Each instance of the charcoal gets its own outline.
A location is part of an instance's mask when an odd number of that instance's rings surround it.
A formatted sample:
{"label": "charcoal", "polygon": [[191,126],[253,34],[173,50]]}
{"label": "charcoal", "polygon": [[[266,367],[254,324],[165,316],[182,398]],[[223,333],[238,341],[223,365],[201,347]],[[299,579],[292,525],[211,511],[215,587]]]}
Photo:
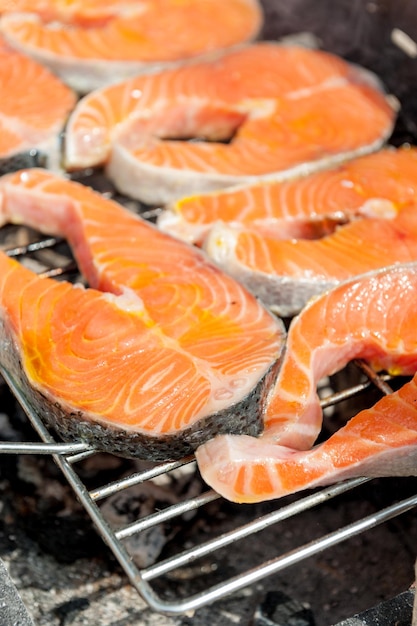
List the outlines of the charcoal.
{"label": "charcoal", "polygon": [[315,623],[313,615],[310,609],[306,607],[298,601],[289,597],[281,591],[273,591],[266,594],[265,598],[259,607],[256,609],[253,622],[253,626],[314,626]]}
{"label": "charcoal", "polygon": [[400,594],[389,600],[383,602],[374,607],[343,621],[334,626],[410,626],[411,623],[415,591],[409,590]]}
{"label": "charcoal", "polygon": [[14,584],[1,560],[0,562],[0,623],[5,625],[7,624],[19,626],[35,626]]}

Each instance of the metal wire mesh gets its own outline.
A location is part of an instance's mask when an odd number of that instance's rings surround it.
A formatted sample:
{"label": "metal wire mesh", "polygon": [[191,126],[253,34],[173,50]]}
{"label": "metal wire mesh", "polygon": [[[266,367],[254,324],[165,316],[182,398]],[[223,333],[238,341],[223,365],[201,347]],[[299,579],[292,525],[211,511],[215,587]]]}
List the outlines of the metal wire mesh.
{"label": "metal wire mesh", "polygon": [[[6,371],[2,375],[24,410],[41,441],[32,443],[14,442],[0,442],[0,453],[31,454],[47,454],[52,456],[92,520],[99,534],[115,556],[132,584],[152,609],[169,615],[188,613],[238,591],[297,563],[404,513],[417,505],[417,495],[401,500],[371,515],[312,539],[281,554],[278,547],[275,556],[250,568],[218,580],[210,587],[196,590],[186,596],[168,597],[157,584],[160,579],[175,572],[208,559],[213,568],[220,570],[223,551],[232,549],[255,535],[262,541],[262,531],[302,514],[363,485],[368,479],[355,479],[283,501],[276,501],[274,509],[267,512],[216,536],[208,536],[191,547],[183,546],[175,554],[157,561],[148,567],[141,568],[136,565],[126,540],[173,520],[183,520],[186,515],[206,507],[220,497],[210,489],[154,512],[122,527],[112,527],[101,512],[100,504],[113,495],[163,475],[168,475],[187,465],[191,466],[196,463],[192,457],[181,461],[158,464],[111,483],[107,483],[89,490],[81,478],[79,470],[85,460],[100,453],[83,443],[60,443],[44,425],[41,416],[34,413]],[[68,255],[66,262],[58,266],[50,266],[51,257],[44,254],[49,248],[60,247],[63,243],[51,238],[17,245],[7,251],[10,255],[21,257],[24,262],[31,260],[39,264],[42,274],[63,277],[69,271],[76,274],[77,269],[68,251],[59,251],[58,257]],[[391,393],[390,377],[377,375],[366,363],[357,362],[361,377],[359,381],[329,395],[321,401],[324,410],[373,390],[377,390],[378,395]]]}

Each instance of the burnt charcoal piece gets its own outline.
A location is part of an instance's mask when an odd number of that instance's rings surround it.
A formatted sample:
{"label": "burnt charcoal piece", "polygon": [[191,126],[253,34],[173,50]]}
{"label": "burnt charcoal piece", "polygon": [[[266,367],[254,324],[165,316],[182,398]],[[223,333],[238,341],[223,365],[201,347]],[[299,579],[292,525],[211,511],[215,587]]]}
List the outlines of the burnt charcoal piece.
{"label": "burnt charcoal piece", "polygon": [[57,606],[53,611],[55,615],[57,615],[61,621],[62,624],[66,623],[66,619],[71,619],[71,616],[75,615],[79,613],[90,606],[90,602],[88,598],[74,598]]}
{"label": "burnt charcoal piece", "polygon": [[389,600],[381,603],[374,607],[341,622],[334,626],[410,626],[412,617],[414,597],[415,591],[409,590]]}
{"label": "burnt charcoal piece", "polygon": [[285,594],[279,591],[268,592],[264,600],[254,613],[253,626],[314,626],[315,622],[312,612],[299,602],[289,597]]}
{"label": "burnt charcoal piece", "polygon": [[59,563],[69,564],[83,558],[93,558],[102,551],[102,541],[87,521],[85,517],[77,514],[59,517],[49,514],[31,515],[26,521],[25,528],[27,533],[38,545],[42,551],[53,556]]}
{"label": "burnt charcoal piece", "polygon": [[21,626],[35,626],[19,594],[2,561],[0,561],[0,596],[1,600],[0,611],[0,620],[1,624],[15,624]]}

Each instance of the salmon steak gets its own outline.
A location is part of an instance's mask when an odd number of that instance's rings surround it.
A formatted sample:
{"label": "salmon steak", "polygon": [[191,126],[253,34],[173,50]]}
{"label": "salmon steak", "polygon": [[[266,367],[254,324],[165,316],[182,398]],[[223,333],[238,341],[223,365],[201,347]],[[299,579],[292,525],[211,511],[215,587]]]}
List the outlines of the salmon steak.
{"label": "salmon steak", "polygon": [[213,227],[206,239],[203,248],[219,267],[234,277],[260,298],[263,303],[280,316],[290,317],[298,313],[312,297],[320,294],[348,278],[392,264],[417,261],[417,205],[413,204],[402,207],[394,217],[371,217],[353,221],[339,227],[332,233],[319,239],[293,239],[283,240],[256,230],[243,229],[220,223]]}
{"label": "salmon steak", "polygon": [[46,68],[29,58],[12,50],[0,39],[0,159],[4,159],[32,149],[37,149],[44,153],[50,164],[56,164],[60,154],[60,145],[59,138],[69,114],[76,102],[75,94]]}
{"label": "salmon steak", "polygon": [[[260,432],[266,395],[279,369],[285,334],[284,326],[241,286],[208,261],[199,250],[162,233],[131,212],[89,188],[44,170],[31,169],[4,176],[0,179],[1,223],[24,223],[41,231],[66,238],[89,287],[85,289],[69,284],[63,287],[31,273],[4,257],[1,275],[3,297],[0,301],[6,339],[14,349],[2,350],[2,364],[19,381],[29,399],[34,388],[35,407],[64,438],[78,438],[111,452],[155,460],[178,458],[191,453],[198,445],[218,432]],[[44,412],[41,405],[47,400],[47,408]]]}
{"label": "salmon steak", "polygon": [[255,38],[259,33],[263,20],[262,8],[257,0],[191,0],[113,0],[102,2],[95,0],[77,1],[55,0],[17,0],[12,2],[0,0],[0,31],[13,48],[28,55],[45,65],[75,90],[83,93],[138,74],[151,72],[198,60],[214,58]]}
{"label": "salmon steak", "polygon": [[218,222],[223,222],[236,226],[244,226],[283,239],[315,239],[330,233],[336,226],[361,216],[392,217],[400,207],[415,201],[417,194],[417,149],[410,147],[395,149],[390,147],[362,157],[356,158],[334,168],[291,180],[279,182],[266,182],[216,191],[210,193],[181,198],[165,208],[158,218],[158,228],[188,242],[201,245],[211,228]]}
{"label": "salmon steak", "polygon": [[340,370],[353,359],[360,358],[370,363],[376,371],[386,371],[394,375],[414,375],[417,370],[417,339],[415,331],[417,308],[417,262],[389,267],[347,281],[312,301],[289,326],[286,351],[276,383],[271,391],[265,413],[263,434],[259,437],[226,435],[217,437],[201,446],[195,454],[204,480],[227,499],[239,502],[254,502],[276,498],[307,488],[357,476],[416,475],[417,433],[417,378],[398,391],[378,401],[374,407],[358,413],[343,427],[322,444],[314,445],[322,426],[322,413],[317,388],[319,380]]}
{"label": "salmon steak", "polygon": [[64,160],[67,171],[102,166],[119,191],[150,205],[170,203],[184,196],[221,189],[232,185],[252,183],[265,179],[282,179],[308,172],[379,148],[391,133],[396,113],[389,100],[368,74],[325,52],[269,43],[257,43],[226,55],[215,61],[196,64],[129,80],[97,90],[81,99],[71,115],[67,128]]}

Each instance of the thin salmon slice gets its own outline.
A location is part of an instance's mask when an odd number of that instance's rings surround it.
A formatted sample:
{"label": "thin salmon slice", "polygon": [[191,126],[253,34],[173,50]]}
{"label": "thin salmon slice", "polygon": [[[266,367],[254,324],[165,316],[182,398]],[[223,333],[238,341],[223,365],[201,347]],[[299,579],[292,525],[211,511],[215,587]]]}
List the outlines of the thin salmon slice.
{"label": "thin salmon slice", "polygon": [[292,323],[289,329],[286,351],[276,383],[270,395],[265,414],[265,428],[259,439],[247,436],[219,436],[200,447],[196,453],[199,468],[205,481],[225,497],[237,502],[255,502],[274,498],[306,488],[329,483],[353,476],[382,476],[415,474],[416,445],[417,441],[416,378],[399,391],[381,400],[372,408],[359,413],[323,444],[313,447],[322,425],[322,413],[316,387],[319,380],[340,370],[352,359],[361,358],[371,363],[376,370],[385,370],[392,374],[413,375],[417,369],[417,342],[415,328],[417,305],[417,263],[393,266],[347,281],[311,302]]}
{"label": "thin salmon slice", "polygon": [[76,101],[75,94],[47,69],[31,59],[10,49],[0,39],[0,158],[3,159],[35,148],[45,153],[51,165],[57,163],[60,151],[59,136],[63,129],[68,116]]}
{"label": "thin salmon slice", "polygon": [[354,159],[337,167],[292,180],[248,185],[183,198],[167,207],[158,218],[158,228],[190,243],[201,244],[213,225],[220,221],[234,226],[243,226],[284,239],[297,238],[313,239],[330,233],[336,226],[361,216],[392,217],[400,207],[415,201],[417,194],[417,150],[411,146],[397,149],[390,147],[368,155]]}
{"label": "thin salmon slice", "polygon": [[254,447],[252,438],[243,436],[237,438],[224,436],[221,441],[210,443],[198,450],[197,455],[204,479],[222,495],[232,501],[250,503],[275,499],[304,490],[336,483],[348,479],[366,477],[417,476],[417,374],[413,379],[398,391],[384,397],[371,408],[360,412],[325,442],[306,451],[299,451],[265,442],[261,447]]}
{"label": "thin salmon slice", "polygon": [[392,264],[417,261],[417,205],[413,204],[399,209],[395,217],[372,217],[350,222],[337,228],[334,232],[320,239],[293,239],[283,240],[256,230],[243,229],[220,223],[213,227],[204,244],[204,249],[219,267],[237,279],[262,300],[271,310],[284,317],[290,317],[300,312],[310,298],[319,294],[351,277]]}
{"label": "thin salmon slice", "polygon": [[[241,286],[208,261],[198,250],[164,234],[121,206],[84,186],[67,180],[44,170],[32,169],[5,176],[0,181],[2,223],[11,222],[24,223],[41,231],[67,238],[80,267],[90,286],[108,294],[136,312],[147,329],[152,329],[171,351],[187,358],[199,374],[204,375],[205,402],[198,407],[194,406],[193,393],[188,398],[193,416],[182,419],[180,410],[171,419],[166,416],[165,405],[161,405],[161,415],[154,414],[148,425],[149,449],[146,453],[146,440],[138,449],[138,455],[156,459],[169,458],[166,440],[172,439],[171,458],[183,456],[194,449],[202,437],[207,438],[216,431],[259,430],[266,394],[279,366],[285,334],[284,326]],[[175,360],[166,366],[172,377],[172,385],[168,385],[163,364],[161,372],[150,367],[148,381],[144,387],[149,395],[162,393],[176,405],[177,384]],[[67,429],[81,437],[82,429],[78,418],[69,421]],[[104,375],[112,382],[111,371]],[[113,445],[110,432],[108,450]],[[162,443],[162,452],[158,452],[158,441]],[[161,427],[165,436],[159,439]],[[97,436],[92,426],[92,437]],[[145,351],[142,360],[148,360]]]}
{"label": "thin salmon slice", "polygon": [[[65,163],[68,170],[104,165],[108,174],[120,191],[149,204],[164,204],[190,194],[221,189],[234,184],[251,183],[266,178],[281,179],[310,171],[379,147],[391,133],[395,112],[385,95],[357,70],[338,58],[323,52],[260,42],[228,55],[215,62],[203,63],[129,80],[94,92],[81,99],[71,116],[67,129],[65,152]],[[205,141],[188,141],[194,137]]]}
{"label": "thin salmon slice", "polygon": [[8,2],[3,0],[0,4],[0,31],[12,47],[32,57],[45,65],[77,91],[84,92],[142,73],[147,73],[202,59],[215,58],[226,51],[254,39],[259,33],[263,20],[263,12],[257,0],[229,0],[225,3],[220,0],[146,0],[137,1],[131,0],[114,1],[103,3],[89,0],[85,2]]}

